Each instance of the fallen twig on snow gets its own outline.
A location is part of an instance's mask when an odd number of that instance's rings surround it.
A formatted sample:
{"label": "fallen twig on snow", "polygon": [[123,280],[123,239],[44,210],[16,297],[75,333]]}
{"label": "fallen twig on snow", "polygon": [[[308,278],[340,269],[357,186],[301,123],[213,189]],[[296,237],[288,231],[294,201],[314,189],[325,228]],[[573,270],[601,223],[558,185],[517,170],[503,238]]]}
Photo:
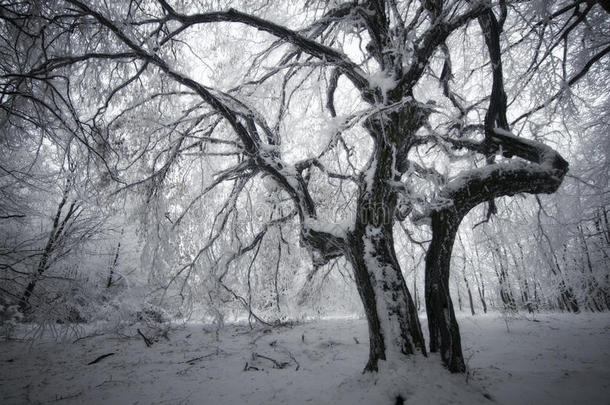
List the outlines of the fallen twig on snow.
{"label": "fallen twig on snow", "polygon": [[57,397],[49,402],[55,402],[62,401],[68,399],[74,398],[79,396],[82,395],[82,391],[79,391],[73,394],[68,394],[64,396],[55,395]]}
{"label": "fallen twig on snow", "polygon": [[102,336],[105,334],[103,333],[95,333],[95,334],[83,336],[76,339],[72,342],[74,344],[80,341],[91,338],[96,337]]}
{"label": "fallen twig on snow", "polygon": [[252,370],[259,371],[259,368],[258,368],[254,366],[249,366],[248,362],[246,362],[244,367],[244,371],[248,371]]}
{"label": "fallen twig on snow", "polygon": [[142,333],[139,328],[137,330],[138,334],[142,337],[147,347],[151,347],[153,343],[153,342]]}
{"label": "fallen twig on snow", "polygon": [[88,363],[87,365],[91,365],[96,363],[107,357],[111,356],[115,354],[116,353],[112,352],[110,353],[109,353],[102,355],[98,357],[94,360]]}
{"label": "fallen twig on snow", "polygon": [[274,364],[274,368],[282,369],[289,365],[291,363],[287,362],[279,362],[276,360],[267,356],[261,355],[255,352],[252,354],[253,359],[260,358],[262,358],[272,362]]}
{"label": "fallen twig on snow", "polygon": [[196,362],[215,355],[218,355],[218,352],[214,352],[216,353],[212,353],[194,358],[191,359],[183,362],[183,363],[187,364],[192,365]]}
{"label": "fallen twig on snow", "polygon": [[291,359],[296,365],[295,371],[298,371],[300,369],[300,365],[299,363],[293,355],[289,350],[285,349],[285,350]]}

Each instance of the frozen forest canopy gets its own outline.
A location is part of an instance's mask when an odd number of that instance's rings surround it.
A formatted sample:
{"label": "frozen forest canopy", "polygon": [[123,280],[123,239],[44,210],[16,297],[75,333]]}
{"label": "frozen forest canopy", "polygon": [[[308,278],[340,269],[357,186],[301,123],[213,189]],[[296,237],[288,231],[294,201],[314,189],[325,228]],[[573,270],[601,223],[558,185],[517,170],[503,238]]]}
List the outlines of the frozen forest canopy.
{"label": "frozen forest canopy", "polygon": [[245,0],[9,0],[0,2],[0,314],[3,325],[21,323],[70,325],[101,322],[112,324],[149,319],[200,320],[219,326],[240,321],[268,326],[326,316],[363,316],[368,324],[369,353],[365,371],[378,371],[380,361],[437,354],[445,367],[456,374],[466,370],[456,312],[608,311],[610,307],[609,153],[610,149],[610,7],[606,1],[416,0],[291,1]]}

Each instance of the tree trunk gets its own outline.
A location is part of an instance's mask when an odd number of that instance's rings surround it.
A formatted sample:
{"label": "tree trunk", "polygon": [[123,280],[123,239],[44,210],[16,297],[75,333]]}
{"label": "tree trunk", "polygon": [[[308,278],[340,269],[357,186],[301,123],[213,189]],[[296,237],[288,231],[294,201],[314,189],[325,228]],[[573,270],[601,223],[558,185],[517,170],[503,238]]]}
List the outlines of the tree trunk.
{"label": "tree trunk", "polygon": [[463,277],[466,287],[468,295],[469,302],[471,313],[471,315],[475,315],[472,293],[469,284],[468,280],[466,276],[466,267],[464,262],[463,273]]}
{"label": "tree trunk", "polygon": [[458,302],[458,308],[460,312],[463,312],[463,308],[462,301],[460,285],[459,280],[456,280],[456,284],[455,282],[456,287],[455,287],[457,292]]}
{"label": "tree trunk", "polygon": [[449,291],[449,277],[451,254],[453,245],[460,221],[455,213],[447,209],[432,213],[432,239],[426,255],[425,292],[430,338],[430,352],[440,352],[442,361],[451,372],[465,372],[465,365],[462,352],[459,328],[455,315]]}
{"label": "tree trunk", "polygon": [[421,308],[420,298],[420,294],[418,293],[417,284],[417,274],[415,271],[414,276],[413,282],[414,298],[415,304],[418,314]]}
{"label": "tree trunk", "polygon": [[398,262],[394,246],[393,229],[397,195],[390,182],[401,179],[396,173],[396,150],[392,145],[385,142],[382,131],[376,132],[376,125],[382,125],[377,122],[368,122],[371,133],[375,134],[376,144],[374,157],[369,163],[367,176],[359,189],[356,220],[353,231],[346,234],[345,254],[347,259],[352,265],[358,290],[363,304],[369,327],[370,345],[369,359],[364,371],[378,370],[378,361],[419,353],[426,356],[426,349],[417,311]]}
{"label": "tree trunk", "polygon": [[[484,313],[487,313],[487,305],[485,297],[485,288],[482,278],[479,285],[478,280],[475,279],[477,282],[477,287],[480,299],[483,309]],[[476,279],[476,271],[475,273],[475,277]]]}
{"label": "tree trunk", "polygon": [[58,206],[54,219],[51,231],[36,270],[32,276],[21,297],[19,304],[22,311],[26,311],[30,309],[30,299],[38,282],[45,272],[51,265],[51,257],[60,241],[67,224],[71,217],[78,209],[76,201],[72,202],[64,218],[60,221],[64,206],[67,202],[70,186],[69,182],[65,189],[61,200]]}
{"label": "tree trunk", "polygon": [[397,354],[408,355],[418,353],[426,355],[425,344],[416,309],[406,284],[396,257],[390,224],[379,227],[369,224],[362,224],[361,228],[350,235],[346,257],[353,267],[356,283],[364,308],[368,323],[370,347],[369,359],[364,371],[377,371],[379,360],[388,360],[390,356]]}
{"label": "tree trunk", "polygon": [[574,295],[572,287],[566,285],[565,281],[561,280],[559,283],[560,297],[560,301],[563,305],[561,309],[576,313],[580,312],[580,308],[576,299]]}
{"label": "tree trunk", "polygon": [[116,247],[115,254],[109,269],[109,275],[107,279],[106,288],[110,288],[112,285],[114,281],[114,274],[115,270],[117,267],[120,254],[121,244],[121,240],[123,236],[124,232],[124,228],[122,228],[121,231],[119,240]]}
{"label": "tree trunk", "polygon": [[528,275],[525,266],[525,261],[523,249],[522,245],[517,240],[517,246],[519,250],[519,256],[518,260],[517,257],[511,249],[511,253],[517,270],[520,266],[524,272],[517,272],[517,276],[519,277],[519,283],[521,291],[522,303],[525,306],[529,313],[534,313],[535,310],[530,291],[530,284],[528,281]]}
{"label": "tree trunk", "polygon": [[526,275],[523,280],[522,287],[521,292],[522,290],[522,300],[524,305],[530,314],[534,312],[533,304],[530,297],[529,290],[529,284],[527,280]]}
{"label": "tree trunk", "polygon": [[[494,258],[494,270],[498,279],[500,297],[502,301],[504,310],[510,312],[515,312],[517,308],[513,293],[508,278],[508,274],[504,265],[505,252],[497,245],[492,251],[492,255]],[[497,262],[499,270],[495,265]]]}

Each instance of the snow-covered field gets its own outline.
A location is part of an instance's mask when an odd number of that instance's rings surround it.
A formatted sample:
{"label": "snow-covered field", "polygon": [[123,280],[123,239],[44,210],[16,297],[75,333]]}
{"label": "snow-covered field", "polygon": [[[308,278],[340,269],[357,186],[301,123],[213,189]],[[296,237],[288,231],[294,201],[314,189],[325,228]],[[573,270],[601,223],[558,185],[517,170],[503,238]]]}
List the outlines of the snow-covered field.
{"label": "snow-covered field", "polygon": [[[367,329],[364,320],[329,320],[274,329],[257,328],[251,331],[247,326],[225,326],[218,339],[214,331],[199,324],[181,326],[148,347],[134,329],[130,338],[110,334],[60,342],[48,339],[32,342],[0,341],[0,404],[6,404],[267,404],[394,404],[397,395],[401,395],[409,405],[422,404],[610,404],[610,314],[539,314],[533,319],[522,315],[508,321],[499,314],[460,317],[464,348],[469,368],[468,375],[449,375],[438,364],[438,358],[409,360],[399,364],[384,365],[381,374],[360,374],[368,355]],[[113,354],[89,365],[101,355]]]}

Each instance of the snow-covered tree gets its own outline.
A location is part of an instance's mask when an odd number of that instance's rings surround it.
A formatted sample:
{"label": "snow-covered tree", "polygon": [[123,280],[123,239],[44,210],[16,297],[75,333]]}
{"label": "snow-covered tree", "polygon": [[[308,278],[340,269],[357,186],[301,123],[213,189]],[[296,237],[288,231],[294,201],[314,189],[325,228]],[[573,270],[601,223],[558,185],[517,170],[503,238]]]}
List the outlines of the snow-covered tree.
{"label": "snow-covered tree", "polygon": [[[170,274],[168,284],[178,285],[179,295],[198,293],[189,283],[195,277],[213,286],[204,290],[211,302],[236,302],[252,309],[253,263],[265,259],[266,267],[279,269],[280,254],[261,253],[264,239],[275,238],[270,248],[297,238],[308,251],[313,268],[305,279],[314,280],[322,267],[348,262],[369,324],[370,351],[366,371],[378,370],[378,361],[427,353],[415,306],[397,257],[394,232],[397,222],[409,227],[430,224],[432,235],[425,259],[425,293],[431,352],[438,352],[450,372],[465,371],[458,326],[448,288],[451,253],[461,219],[475,207],[486,202],[488,219],[496,211],[496,199],[521,193],[554,193],[561,184],[569,165],[545,140],[549,132],[537,116],[563,99],[584,75],[597,71],[607,59],[608,13],[596,2],[442,1],[382,0],[280,2],[258,1],[133,0],[129,1],[42,0],[1,4],[2,55],[11,55],[2,64],[2,126],[34,133],[42,121],[37,115],[49,116],[63,130],[54,132],[88,150],[87,170],[97,173],[98,182],[116,187],[115,193],[138,190],[158,221],[147,230],[154,234],[147,259],[153,269]],[[247,280],[247,297],[228,286],[227,279]],[[271,293],[268,304],[279,306],[278,270],[275,271],[275,303]],[[256,215],[264,202],[267,212]]]}

